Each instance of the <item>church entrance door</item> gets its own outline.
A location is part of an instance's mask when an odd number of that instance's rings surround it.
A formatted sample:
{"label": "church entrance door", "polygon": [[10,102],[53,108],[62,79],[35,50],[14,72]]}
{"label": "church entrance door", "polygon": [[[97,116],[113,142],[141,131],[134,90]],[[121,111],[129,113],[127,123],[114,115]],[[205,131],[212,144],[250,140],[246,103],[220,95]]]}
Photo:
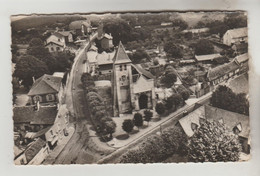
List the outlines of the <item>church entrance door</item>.
{"label": "church entrance door", "polygon": [[142,109],[146,109],[148,106],[148,96],[145,94],[141,94],[139,98],[139,108]]}

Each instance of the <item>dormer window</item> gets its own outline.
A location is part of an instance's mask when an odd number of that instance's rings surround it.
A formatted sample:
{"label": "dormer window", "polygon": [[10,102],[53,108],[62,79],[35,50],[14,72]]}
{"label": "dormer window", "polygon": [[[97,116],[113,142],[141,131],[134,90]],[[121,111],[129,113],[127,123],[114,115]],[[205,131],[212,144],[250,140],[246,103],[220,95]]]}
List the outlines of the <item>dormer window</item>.
{"label": "dormer window", "polygon": [[195,123],[191,123],[191,127],[192,131],[196,131],[198,129],[198,125]]}
{"label": "dormer window", "polygon": [[240,134],[238,133],[242,132],[242,124],[240,123],[238,123],[233,129],[234,134]]}
{"label": "dormer window", "polygon": [[218,122],[223,123],[224,123],[224,122],[223,118],[222,118],[218,120]]}

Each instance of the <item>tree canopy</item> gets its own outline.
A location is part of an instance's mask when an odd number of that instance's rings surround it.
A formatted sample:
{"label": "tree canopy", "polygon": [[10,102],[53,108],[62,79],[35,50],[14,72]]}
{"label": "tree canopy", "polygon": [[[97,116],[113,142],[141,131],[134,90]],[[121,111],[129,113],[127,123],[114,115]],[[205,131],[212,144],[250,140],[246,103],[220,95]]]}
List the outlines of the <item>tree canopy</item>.
{"label": "tree canopy", "polygon": [[217,87],[217,88],[213,93],[211,99],[210,97],[210,102],[212,106],[223,109],[239,113],[247,115],[249,115],[249,102],[247,98],[246,99],[246,94],[240,93],[241,94],[236,94],[228,87],[224,85],[221,85]]}
{"label": "tree canopy", "polygon": [[134,125],[132,121],[133,120],[128,119],[124,120],[124,121],[122,125],[122,128],[125,132],[130,133],[133,129]]}
{"label": "tree canopy", "polygon": [[164,45],[164,50],[167,54],[169,56],[175,58],[181,58],[183,57],[183,53],[182,49],[179,45],[175,44],[175,42],[171,40],[169,41],[167,41]]}
{"label": "tree canopy", "polygon": [[143,119],[142,114],[139,113],[135,113],[134,116],[133,121],[134,125],[138,127],[138,128],[142,126],[143,126]]}
{"label": "tree canopy", "polygon": [[195,48],[195,54],[198,55],[202,55],[213,54],[214,52],[214,48],[213,44],[209,41],[204,39],[200,40],[199,40],[196,45]]}
{"label": "tree canopy", "polygon": [[241,150],[241,146],[239,142],[238,137],[231,132],[228,131],[224,123],[213,121],[215,122],[210,122],[204,119],[205,120],[200,120],[200,126],[195,132],[192,137],[188,141],[188,154],[190,161],[197,162],[216,162],[239,161],[239,153]]}
{"label": "tree canopy", "polygon": [[49,73],[49,72],[48,68],[46,64],[40,60],[32,56],[28,55],[19,59],[16,64],[15,69],[14,75],[20,79],[21,80],[23,80],[22,84],[27,87],[31,86],[33,82],[33,77],[36,79],[40,77],[44,74]]}

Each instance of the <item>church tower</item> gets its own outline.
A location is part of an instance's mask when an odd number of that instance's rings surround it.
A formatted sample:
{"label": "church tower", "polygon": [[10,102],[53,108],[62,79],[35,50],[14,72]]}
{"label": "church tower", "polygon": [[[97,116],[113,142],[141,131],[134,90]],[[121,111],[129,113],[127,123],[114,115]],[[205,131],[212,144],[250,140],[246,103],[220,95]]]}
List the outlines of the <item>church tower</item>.
{"label": "church tower", "polygon": [[125,113],[130,112],[131,112],[132,108],[132,96],[133,92],[132,83],[133,83],[132,76],[131,61],[126,53],[121,41],[120,42],[118,48],[115,55],[113,66],[113,100],[114,116]]}

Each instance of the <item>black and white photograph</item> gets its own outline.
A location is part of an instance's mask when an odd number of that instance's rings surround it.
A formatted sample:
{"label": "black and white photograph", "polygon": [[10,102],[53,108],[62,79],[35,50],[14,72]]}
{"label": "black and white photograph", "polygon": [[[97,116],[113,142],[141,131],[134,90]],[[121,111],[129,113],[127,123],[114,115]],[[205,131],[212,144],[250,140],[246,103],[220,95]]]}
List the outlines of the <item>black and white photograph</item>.
{"label": "black and white photograph", "polygon": [[251,157],[249,86],[250,60],[248,41],[248,13],[242,10],[226,11],[160,11],[135,11],[94,13],[44,14],[35,14],[11,15],[11,33],[13,122],[14,165],[50,165],[152,163],[185,163],[224,162],[248,162]]}

